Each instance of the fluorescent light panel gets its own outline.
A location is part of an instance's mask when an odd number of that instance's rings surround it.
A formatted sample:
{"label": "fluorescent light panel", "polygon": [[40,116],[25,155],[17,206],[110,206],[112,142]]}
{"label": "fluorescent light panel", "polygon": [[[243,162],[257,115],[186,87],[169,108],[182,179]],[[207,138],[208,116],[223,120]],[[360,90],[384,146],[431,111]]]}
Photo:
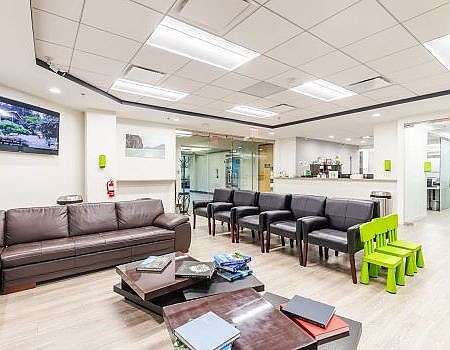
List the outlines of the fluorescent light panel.
{"label": "fluorescent light panel", "polygon": [[124,79],[118,79],[113,85],[110,89],[117,91],[133,94],[150,97],[163,100],[172,101],[177,101],[184,97],[188,95],[187,93],[167,89],[147,84]]}
{"label": "fluorescent light panel", "polygon": [[234,107],[226,111],[228,112],[241,115],[260,118],[266,118],[274,116],[278,114],[278,113],[273,112],[260,109],[248,106],[234,106]]}
{"label": "fluorescent light panel", "polygon": [[305,83],[296,87],[289,89],[292,91],[303,94],[307,96],[315,98],[324,101],[328,102],[352,96],[356,95],[356,93],[336,85],[324,80],[319,79],[314,81]]}
{"label": "fluorescent light panel", "polygon": [[424,43],[423,45],[450,71],[450,34],[444,36]]}
{"label": "fluorescent light panel", "polygon": [[193,133],[189,131],[183,130],[176,130],[176,136],[183,137],[188,137],[192,136]]}
{"label": "fluorescent light panel", "polygon": [[166,16],[151,35],[146,44],[177,54],[230,71],[259,56],[260,54],[221,38],[170,17]]}

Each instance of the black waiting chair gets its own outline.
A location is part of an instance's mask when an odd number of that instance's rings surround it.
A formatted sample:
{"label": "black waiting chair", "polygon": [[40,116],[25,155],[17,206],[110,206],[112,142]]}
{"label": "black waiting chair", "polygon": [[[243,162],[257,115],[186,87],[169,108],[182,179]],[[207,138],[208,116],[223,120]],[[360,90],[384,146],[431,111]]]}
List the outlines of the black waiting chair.
{"label": "black waiting chair", "polygon": [[210,216],[208,212],[208,204],[213,203],[232,203],[234,190],[230,189],[215,189],[214,191],[212,200],[195,200],[192,202],[193,208],[193,228],[196,229],[196,216],[199,215],[208,218],[208,231],[211,236],[211,229]]}
{"label": "black waiting chair", "polygon": [[252,234],[252,238],[255,238],[255,231],[258,232],[258,238],[261,238],[261,251],[264,252],[264,233],[266,230],[266,215],[270,214],[273,211],[287,210],[290,206],[292,194],[280,194],[265,192],[260,192],[255,206],[241,207],[233,208],[232,211],[233,212],[232,217],[237,228],[236,232],[236,241],[239,242],[239,228],[247,228],[251,230]]}
{"label": "black waiting chair", "polygon": [[219,203],[212,203],[208,206],[210,214],[212,219],[212,231],[215,236],[215,222],[216,220],[224,222],[231,223],[231,232],[232,240],[234,243],[235,233],[235,227],[233,227],[232,209],[242,207],[255,206],[256,202],[257,202],[258,192],[243,190],[234,190],[232,205],[226,205]]}
{"label": "black waiting chair", "polygon": [[301,219],[301,229],[304,246],[304,251],[303,266],[307,266],[308,248],[308,244],[314,244],[319,246],[319,254],[321,254],[321,247],[325,247],[325,258],[328,258],[328,248],[341,252],[349,254],[350,264],[353,283],[357,283],[356,271],[354,254],[364,248],[360,238],[359,228],[360,224],[370,221],[378,211],[374,202],[370,200],[347,199],[333,198],[334,199],[327,198],[325,206],[325,210],[324,217],[308,217]]}
{"label": "black waiting chair", "polygon": [[301,228],[301,222],[299,219],[310,216],[324,216],[324,211],[326,198],[325,196],[303,195],[293,195],[291,201],[290,208],[287,210],[279,210],[267,212],[266,217],[267,232],[266,239],[266,252],[270,252],[270,238],[271,234],[275,234],[281,236],[282,244],[284,247],[284,237],[290,239],[290,246],[293,247],[294,240],[297,241],[298,256],[300,264],[303,264]]}

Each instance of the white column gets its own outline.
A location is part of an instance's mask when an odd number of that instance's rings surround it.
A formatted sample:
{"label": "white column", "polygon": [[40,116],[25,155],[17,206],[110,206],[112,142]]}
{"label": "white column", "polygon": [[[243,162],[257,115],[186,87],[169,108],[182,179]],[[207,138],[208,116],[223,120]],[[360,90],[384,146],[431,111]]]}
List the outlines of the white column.
{"label": "white column", "polygon": [[296,136],[292,138],[288,138],[276,140],[274,146],[274,173],[275,177],[279,176],[281,171],[290,177],[294,177],[296,174],[296,166],[297,158],[296,160],[297,147],[297,143]]}
{"label": "white column", "polygon": [[[382,179],[398,179],[398,171],[399,167],[404,166],[400,162],[398,153],[399,151],[398,121],[393,121],[391,122],[376,125],[373,132],[374,140],[374,158],[375,162],[374,166],[375,170],[375,178]],[[391,171],[384,171],[384,164],[385,160],[391,160]]]}
{"label": "white column", "polygon": [[[115,179],[117,173],[116,146],[116,116],[115,112],[94,110],[90,110],[85,113],[85,183],[86,201],[91,202],[109,201],[114,199],[109,198],[106,191],[106,184],[109,179]],[[106,168],[99,168],[98,159],[101,154],[106,155]]]}

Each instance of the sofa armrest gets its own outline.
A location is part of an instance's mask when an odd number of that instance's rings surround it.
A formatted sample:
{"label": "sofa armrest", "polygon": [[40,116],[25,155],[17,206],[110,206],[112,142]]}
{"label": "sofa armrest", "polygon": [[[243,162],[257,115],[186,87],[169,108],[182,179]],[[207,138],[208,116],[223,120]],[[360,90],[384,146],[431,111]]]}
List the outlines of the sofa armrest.
{"label": "sofa armrest", "polygon": [[213,217],[215,212],[232,210],[230,209],[233,207],[233,203],[221,202],[214,202],[208,204],[207,210],[209,218],[211,218]]}
{"label": "sofa armrest", "polygon": [[347,229],[347,235],[348,253],[353,254],[360,250],[361,250],[365,247],[361,241],[359,228],[361,224],[357,224],[352,226]]}
{"label": "sofa armrest", "polygon": [[172,230],[177,226],[189,221],[189,218],[186,216],[181,214],[169,213],[159,215],[154,221],[152,225],[167,229]]}
{"label": "sofa armrest", "polygon": [[316,216],[309,216],[305,217],[297,219],[297,239],[302,239],[307,242],[308,238],[308,234],[313,231],[325,228],[328,226],[328,220],[326,217]]}
{"label": "sofa armrest", "polygon": [[207,207],[208,204],[213,202],[211,201],[213,200],[193,200],[192,203],[193,209],[195,209],[201,207]]}

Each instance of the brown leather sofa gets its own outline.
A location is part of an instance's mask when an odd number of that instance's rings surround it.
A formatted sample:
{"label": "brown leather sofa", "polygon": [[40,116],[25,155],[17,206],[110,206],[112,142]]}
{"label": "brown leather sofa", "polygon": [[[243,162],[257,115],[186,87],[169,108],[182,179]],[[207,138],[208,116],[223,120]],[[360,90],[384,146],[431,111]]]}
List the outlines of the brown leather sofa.
{"label": "brown leather sofa", "polygon": [[36,283],[75,274],[113,266],[145,258],[150,255],[158,255],[178,251],[188,251],[191,240],[191,227],[187,217],[179,214],[165,214],[162,202],[156,198],[112,203],[89,203],[61,206],[23,208],[0,211],[0,253],[1,287],[3,293],[34,287]]}

